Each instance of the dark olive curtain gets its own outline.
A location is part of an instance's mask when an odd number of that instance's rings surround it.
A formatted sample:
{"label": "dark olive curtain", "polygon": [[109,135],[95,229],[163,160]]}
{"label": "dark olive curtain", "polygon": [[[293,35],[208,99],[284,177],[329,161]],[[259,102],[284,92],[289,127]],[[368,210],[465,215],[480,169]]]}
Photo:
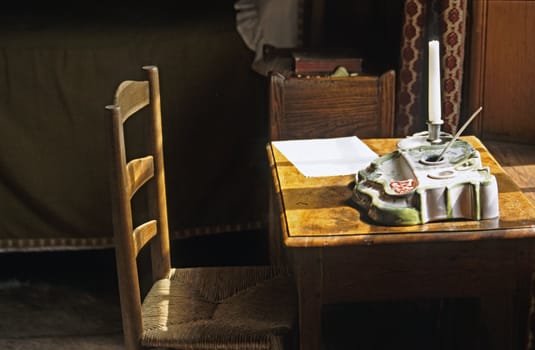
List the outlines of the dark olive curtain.
{"label": "dark olive curtain", "polygon": [[[266,205],[268,167],[265,158],[266,126],[265,81],[249,69],[253,55],[243,43],[235,27],[235,12],[228,0],[225,6],[219,5],[210,11],[196,8],[201,6],[181,6],[178,12],[157,5],[150,11],[139,11],[134,6],[126,9],[111,6],[103,13],[66,8],[60,11],[49,11],[41,8],[0,14],[0,251],[109,247],[113,243],[109,191],[108,147],[106,141],[108,111],[103,107],[112,101],[114,91],[122,80],[147,78],[141,68],[145,64],[159,65],[160,76],[169,222],[173,236],[188,236],[219,232],[255,229],[261,226]],[[142,145],[142,128],[133,120],[129,130],[138,136],[135,146]]]}

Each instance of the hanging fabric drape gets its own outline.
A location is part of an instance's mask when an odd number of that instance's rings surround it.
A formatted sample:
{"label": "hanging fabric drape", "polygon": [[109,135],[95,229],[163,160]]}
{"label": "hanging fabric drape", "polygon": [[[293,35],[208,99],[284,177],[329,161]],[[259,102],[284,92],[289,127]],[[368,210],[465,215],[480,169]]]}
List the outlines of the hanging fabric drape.
{"label": "hanging fabric drape", "polygon": [[302,30],[301,26],[303,5],[301,0],[238,0],[233,4],[236,11],[236,29],[249,49],[255,52],[255,56],[252,66],[253,70],[262,75],[267,75],[266,67],[263,61],[263,47],[267,44],[277,47],[288,48],[302,46]]}
{"label": "hanging fabric drape", "polygon": [[455,133],[458,127],[461,109],[463,70],[465,49],[467,5],[467,0],[405,0],[401,36],[401,57],[397,92],[398,101],[396,121],[396,135],[402,137],[426,130],[427,110],[427,44],[429,40],[436,39],[440,40],[441,54],[441,82],[442,118],[444,122],[441,130],[451,133]]}

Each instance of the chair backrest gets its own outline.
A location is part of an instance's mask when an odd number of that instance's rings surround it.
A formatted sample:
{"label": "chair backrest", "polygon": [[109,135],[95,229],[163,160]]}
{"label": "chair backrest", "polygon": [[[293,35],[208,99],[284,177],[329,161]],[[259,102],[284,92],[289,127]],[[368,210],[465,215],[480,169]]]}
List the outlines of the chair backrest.
{"label": "chair backrest", "polygon": [[271,140],[302,139],[306,138],[356,136],[361,138],[380,137],[392,137],[394,132],[395,90],[395,72],[391,70],[379,76],[365,75],[342,77],[299,77],[294,75],[275,72],[270,73],[270,124]]}
{"label": "chair backrest", "polygon": [[[154,280],[166,277],[170,270],[170,259],[164,172],[163,149],[159,81],[158,67],[154,66],[144,66],[149,76],[147,81],[123,81],[116,90],[113,104],[105,107],[111,111],[109,122],[112,149],[111,166],[111,187],[114,236],[120,298],[125,339],[139,339],[142,331],[140,287],[137,264],[137,257],[143,247],[150,242],[150,247],[152,266],[152,276]],[[146,124],[146,139],[147,155],[128,160],[125,141],[125,123],[138,114],[149,117]],[[142,188],[146,189],[149,220],[134,227],[131,198]],[[150,108],[149,113],[137,113],[146,107]]]}

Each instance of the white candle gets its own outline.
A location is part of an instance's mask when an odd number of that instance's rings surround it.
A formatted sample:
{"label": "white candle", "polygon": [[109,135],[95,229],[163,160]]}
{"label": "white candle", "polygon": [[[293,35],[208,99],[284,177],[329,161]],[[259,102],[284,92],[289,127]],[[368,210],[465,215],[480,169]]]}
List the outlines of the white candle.
{"label": "white candle", "polygon": [[440,62],[439,43],[436,39],[429,42],[428,83],[428,120],[432,123],[441,123],[441,95]]}

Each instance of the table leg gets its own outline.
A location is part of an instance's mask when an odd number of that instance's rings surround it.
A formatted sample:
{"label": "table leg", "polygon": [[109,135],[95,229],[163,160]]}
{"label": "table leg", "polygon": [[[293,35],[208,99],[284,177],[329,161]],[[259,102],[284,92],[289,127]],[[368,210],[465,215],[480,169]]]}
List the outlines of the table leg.
{"label": "table leg", "polygon": [[299,303],[299,318],[300,350],[320,350],[322,346],[321,319],[322,301],[322,289],[321,266],[321,251],[318,249],[307,248],[296,254],[296,273]]}
{"label": "table leg", "polygon": [[518,287],[516,292],[515,307],[515,318],[516,322],[514,323],[516,331],[513,335],[519,342],[513,346],[519,349],[527,349],[529,336],[531,302],[532,290],[532,282],[533,271],[530,267],[533,265],[529,265],[530,269],[526,271],[522,271],[522,273],[518,280]]}
{"label": "table leg", "polygon": [[483,336],[487,343],[482,346],[488,350],[497,349],[525,349],[527,338],[527,327],[529,311],[529,289],[523,288],[518,288],[514,296],[510,295],[506,296],[485,296],[481,297],[481,312],[483,329],[484,333]]}
{"label": "table leg", "polygon": [[505,350],[512,349],[513,343],[513,317],[513,305],[511,296],[484,296],[480,298],[481,304],[481,314],[483,331],[482,338],[483,342],[482,347],[489,350],[496,349],[496,350],[503,349]]}

